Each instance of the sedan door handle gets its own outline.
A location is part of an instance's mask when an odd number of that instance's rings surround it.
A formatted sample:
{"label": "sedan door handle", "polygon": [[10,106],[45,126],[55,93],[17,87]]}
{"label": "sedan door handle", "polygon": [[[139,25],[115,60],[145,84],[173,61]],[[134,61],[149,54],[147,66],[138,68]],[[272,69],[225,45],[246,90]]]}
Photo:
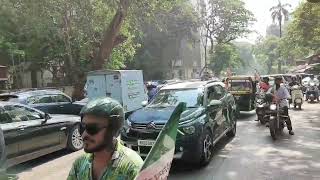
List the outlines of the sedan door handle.
{"label": "sedan door handle", "polygon": [[58,107],[62,108],[65,106],[61,105]]}
{"label": "sedan door handle", "polygon": [[18,126],[18,129],[22,131],[28,126],[25,125],[20,125],[22,126]]}
{"label": "sedan door handle", "polygon": [[61,129],[59,130],[63,131],[67,129],[66,127],[61,127]]}

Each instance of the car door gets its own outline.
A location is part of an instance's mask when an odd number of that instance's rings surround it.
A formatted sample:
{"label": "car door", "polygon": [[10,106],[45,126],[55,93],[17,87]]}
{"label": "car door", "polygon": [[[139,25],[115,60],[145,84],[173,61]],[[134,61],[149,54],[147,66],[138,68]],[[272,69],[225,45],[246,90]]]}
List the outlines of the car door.
{"label": "car door", "polygon": [[[222,124],[221,126],[223,119],[223,109],[221,105],[221,107],[211,108],[207,106],[207,112],[209,120],[210,125],[213,131],[213,138],[215,139],[219,137],[222,132]],[[215,100],[216,94],[214,87],[215,86],[209,86],[206,91],[206,104],[209,105],[210,101]]]}
{"label": "car door", "polygon": [[214,85],[214,91],[216,92],[215,95],[214,99],[216,100],[220,100],[222,103],[223,118],[221,120],[221,126],[223,133],[229,126],[229,121],[228,117],[230,112],[229,111],[229,104],[228,100],[227,93],[224,88],[221,85],[217,84],[219,85]]}
{"label": "car door", "polygon": [[12,108],[13,110],[10,112],[8,112],[11,117],[15,119],[20,119],[21,123],[20,128],[21,138],[19,142],[19,155],[23,155],[42,150],[42,149],[49,148],[55,146],[60,146],[60,136],[61,130],[59,124],[51,123],[49,121],[45,122],[44,115],[43,113],[34,109],[21,105],[13,105]]}
{"label": "car door", "polygon": [[74,106],[70,97],[66,97],[68,96],[61,94],[57,94],[52,96],[53,100],[57,103],[56,112],[54,113],[59,114],[76,114]]}
{"label": "car door", "polygon": [[22,127],[22,123],[18,121],[13,121],[9,115],[3,107],[0,107],[0,126],[3,132],[6,146],[6,151],[7,159],[9,159],[15,157],[19,155],[19,142],[22,138],[22,134],[19,129],[19,127]]}

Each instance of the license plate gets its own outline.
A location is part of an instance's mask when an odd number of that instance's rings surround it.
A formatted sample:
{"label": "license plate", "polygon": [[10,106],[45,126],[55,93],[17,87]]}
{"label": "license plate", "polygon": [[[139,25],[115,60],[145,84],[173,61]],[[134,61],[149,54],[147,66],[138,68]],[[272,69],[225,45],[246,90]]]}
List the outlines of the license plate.
{"label": "license plate", "polygon": [[298,103],[302,103],[302,100],[300,99],[296,99],[295,102]]}
{"label": "license plate", "polygon": [[240,96],[234,96],[236,100],[239,100],[240,98]]}
{"label": "license plate", "polygon": [[154,140],[138,140],[138,146],[152,146],[156,143],[155,142]]}

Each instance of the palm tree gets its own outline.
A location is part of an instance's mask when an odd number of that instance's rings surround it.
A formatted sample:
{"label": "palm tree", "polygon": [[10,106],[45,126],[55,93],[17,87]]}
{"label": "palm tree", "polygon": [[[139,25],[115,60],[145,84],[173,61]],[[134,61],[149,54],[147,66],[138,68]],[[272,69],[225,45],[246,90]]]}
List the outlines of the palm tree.
{"label": "palm tree", "polygon": [[282,36],[282,20],[287,21],[289,17],[289,11],[285,8],[290,7],[291,7],[291,5],[287,3],[286,4],[282,4],[280,0],[278,0],[278,5],[274,6],[275,7],[270,8],[271,14],[271,16],[274,23],[277,19],[280,29],[280,39]]}
{"label": "palm tree", "polygon": [[[274,6],[275,7],[270,8],[271,15],[273,22],[278,21],[280,32],[280,39],[282,36],[282,20],[287,21],[289,17],[289,11],[285,8],[290,7],[291,7],[291,5],[287,3],[286,4],[282,4],[280,0],[278,0],[278,5]],[[282,60],[278,59],[278,73],[281,73],[281,69],[282,69],[281,65],[281,61]],[[280,56],[280,51],[279,53],[279,58]]]}

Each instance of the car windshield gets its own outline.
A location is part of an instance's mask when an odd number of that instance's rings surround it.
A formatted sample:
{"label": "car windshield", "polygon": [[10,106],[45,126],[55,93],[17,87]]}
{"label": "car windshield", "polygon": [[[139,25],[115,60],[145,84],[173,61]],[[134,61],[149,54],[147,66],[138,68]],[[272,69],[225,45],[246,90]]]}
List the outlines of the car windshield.
{"label": "car windshield", "polygon": [[179,103],[181,102],[185,102],[187,106],[187,107],[191,108],[194,107],[198,107],[202,105],[203,95],[201,89],[164,89],[159,92],[155,97],[148,107],[164,107],[175,106]]}
{"label": "car windshield", "polygon": [[246,80],[242,81],[244,80],[233,80],[232,82],[231,80],[230,86],[230,90],[233,91],[248,91],[252,89],[252,86],[250,81]]}

